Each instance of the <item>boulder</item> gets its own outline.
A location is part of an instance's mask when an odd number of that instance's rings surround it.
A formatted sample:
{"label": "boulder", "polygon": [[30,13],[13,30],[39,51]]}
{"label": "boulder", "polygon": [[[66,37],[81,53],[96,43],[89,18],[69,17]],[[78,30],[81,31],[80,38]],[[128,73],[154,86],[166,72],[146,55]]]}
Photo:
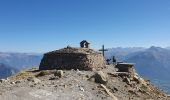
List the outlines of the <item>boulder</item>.
{"label": "boulder", "polygon": [[54,74],[54,76],[58,76],[60,78],[64,76],[64,74],[62,70],[57,70]]}
{"label": "boulder", "polygon": [[95,81],[96,83],[105,84],[106,84],[108,80],[107,81],[107,76],[101,71],[97,71],[95,75],[94,74]]}

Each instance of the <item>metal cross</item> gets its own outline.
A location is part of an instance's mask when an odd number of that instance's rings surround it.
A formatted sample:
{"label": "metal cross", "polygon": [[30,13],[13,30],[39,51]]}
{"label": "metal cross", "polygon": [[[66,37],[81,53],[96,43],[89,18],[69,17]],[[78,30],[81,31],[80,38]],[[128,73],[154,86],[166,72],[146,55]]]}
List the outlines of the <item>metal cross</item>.
{"label": "metal cross", "polygon": [[104,52],[107,51],[109,51],[103,47],[105,46],[103,45],[102,44],[102,49],[101,49],[98,51],[102,51],[103,56],[105,56]]}

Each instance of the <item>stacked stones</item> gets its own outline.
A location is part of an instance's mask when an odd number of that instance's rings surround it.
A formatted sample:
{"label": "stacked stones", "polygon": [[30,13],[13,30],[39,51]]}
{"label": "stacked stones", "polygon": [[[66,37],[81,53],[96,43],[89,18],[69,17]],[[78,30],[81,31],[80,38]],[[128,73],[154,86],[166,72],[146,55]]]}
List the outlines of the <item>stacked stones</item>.
{"label": "stacked stones", "polygon": [[44,54],[44,56],[41,62],[39,69],[41,70],[45,70],[60,69],[71,69],[88,70],[97,69],[101,69],[105,67],[106,63],[105,64],[105,60],[101,53],[100,53],[88,48],[76,48],[68,47],[66,48],[54,51]]}

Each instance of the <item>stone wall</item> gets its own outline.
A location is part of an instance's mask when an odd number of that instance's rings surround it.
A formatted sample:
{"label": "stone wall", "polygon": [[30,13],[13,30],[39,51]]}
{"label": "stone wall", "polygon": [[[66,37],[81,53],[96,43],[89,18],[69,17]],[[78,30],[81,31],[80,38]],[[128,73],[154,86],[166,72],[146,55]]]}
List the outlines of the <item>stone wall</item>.
{"label": "stone wall", "polygon": [[98,52],[94,53],[95,52],[91,53],[72,53],[66,52],[68,53],[61,52],[63,53],[59,52],[53,52],[45,54],[41,62],[39,69],[42,70],[60,69],[71,69],[88,70],[92,70],[93,68],[98,69],[104,68],[105,66],[105,62],[104,58],[101,53],[96,53]]}

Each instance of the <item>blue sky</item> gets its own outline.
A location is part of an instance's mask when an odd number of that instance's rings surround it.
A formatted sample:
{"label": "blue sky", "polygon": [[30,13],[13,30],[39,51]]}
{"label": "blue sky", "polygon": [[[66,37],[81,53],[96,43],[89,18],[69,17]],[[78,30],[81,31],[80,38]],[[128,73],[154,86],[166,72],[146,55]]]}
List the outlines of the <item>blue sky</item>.
{"label": "blue sky", "polygon": [[79,42],[85,39],[91,42],[91,48],[98,49],[102,47],[100,46],[104,43],[107,48],[114,47],[139,47],[160,46],[165,47],[170,46],[170,0],[0,0],[0,51],[5,52],[45,52],[57,49],[62,48],[68,45],[73,46],[79,46]]}

